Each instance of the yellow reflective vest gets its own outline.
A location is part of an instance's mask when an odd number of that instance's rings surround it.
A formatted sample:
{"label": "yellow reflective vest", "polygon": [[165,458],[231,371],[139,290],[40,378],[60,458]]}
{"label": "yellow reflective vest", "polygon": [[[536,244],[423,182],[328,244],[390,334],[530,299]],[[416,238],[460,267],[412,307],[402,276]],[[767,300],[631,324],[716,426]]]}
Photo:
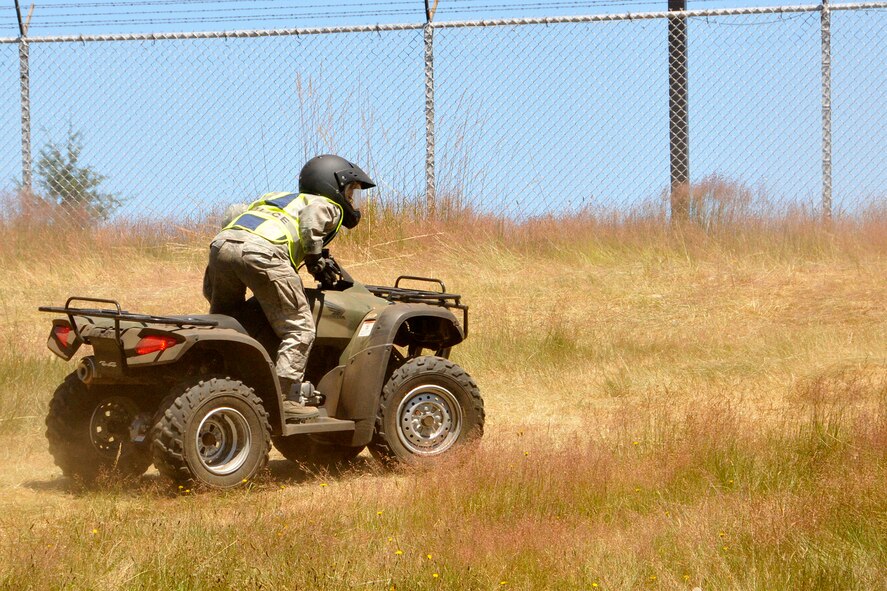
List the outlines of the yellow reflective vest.
{"label": "yellow reflective vest", "polygon": [[[320,246],[310,243],[310,234],[318,232],[324,233],[323,246],[327,245],[335,236],[341,228],[344,213],[341,206],[333,200],[321,196],[299,193],[276,192],[266,194],[250,205],[247,211],[235,218],[225,229],[240,229],[250,232],[277,244],[287,244],[291,262],[296,267],[301,264],[304,253],[319,253]],[[318,199],[335,206],[336,213],[335,219],[320,219],[315,215],[303,216],[302,211]],[[329,232],[325,232],[325,228],[331,221],[335,228]]]}

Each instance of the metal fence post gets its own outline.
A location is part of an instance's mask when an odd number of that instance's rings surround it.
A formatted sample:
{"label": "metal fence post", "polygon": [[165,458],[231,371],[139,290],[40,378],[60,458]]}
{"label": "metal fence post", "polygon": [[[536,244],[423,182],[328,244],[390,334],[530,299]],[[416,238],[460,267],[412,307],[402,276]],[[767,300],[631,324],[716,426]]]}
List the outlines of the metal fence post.
{"label": "metal fence post", "polygon": [[434,218],[436,213],[435,162],[435,132],[434,125],[435,121],[434,102],[434,77],[433,54],[433,26],[429,17],[423,28],[424,46],[425,103],[426,143],[425,168],[426,186],[426,200],[427,214],[430,218]]}
{"label": "metal fence post", "polygon": [[31,131],[30,126],[29,68],[29,44],[27,38],[27,24],[22,22],[20,7],[18,0],[16,0],[15,5],[17,13],[20,33],[19,42],[21,106],[22,156],[22,187],[23,191],[30,193],[32,189]]}
{"label": "metal fence post", "polygon": [[831,54],[830,31],[830,9],[828,0],[823,0],[821,12],[821,53],[822,73],[821,77],[822,85],[822,213],[824,221],[829,222],[832,218],[832,161],[831,126]]}
{"label": "metal fence post", "polygon": [[[672,222],[686,221],[689,217],[690,196],[689,175],[689,131],[688,108],[688,57],[687,20],[686,16],[670,16],[668,20],[669,103],[670,159],[670,198]],[[684,12],[686,8],[686,0],[668,0],[668,12]]]}

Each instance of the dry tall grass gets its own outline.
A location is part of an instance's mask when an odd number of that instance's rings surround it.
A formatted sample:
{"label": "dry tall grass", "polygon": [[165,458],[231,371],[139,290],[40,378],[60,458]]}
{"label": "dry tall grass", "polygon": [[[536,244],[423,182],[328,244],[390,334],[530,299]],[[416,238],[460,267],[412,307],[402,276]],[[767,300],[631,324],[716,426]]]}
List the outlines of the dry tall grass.
{"label": "dry tall grass", "polygon": [[75,293],[119,298],[128,309],[164,314],[203,310],[199,287],[208,236],[202,227],[108,228],[85,235],[45,228],[5,229],[0,271],[0,589],[219,589],[223,588],[508,589],[884,589],[887,546],[887,223],[875,215],[825,228],[803,215],[668,230],[656,216],[620,220],[590,214],[569,219],[534,219],[518,225],[470,214],[440,222],[393,223],[382,216],[333,245],[338,257],[361,281],[386,284],[400,273],[437,275],[471,305],[471,336],[453,355],[479,382],[487,404],[488,428],[482,444],[422,471],[384,472],[365,457],[348,473],[309,475],[278,458],[261,480],[229,493],[171,491],[155,476],[79,493],[58,476],[45,449],[41,422],[52,388],[70,368],[43,348],[50,320],[35,309]]}

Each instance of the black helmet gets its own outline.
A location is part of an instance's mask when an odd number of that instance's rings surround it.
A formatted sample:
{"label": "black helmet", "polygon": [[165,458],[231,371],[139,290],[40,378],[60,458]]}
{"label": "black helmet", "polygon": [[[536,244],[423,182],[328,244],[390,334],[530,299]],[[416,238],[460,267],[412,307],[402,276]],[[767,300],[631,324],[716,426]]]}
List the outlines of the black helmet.
{"label": "black helmet", "polygon": [[354,164],[336,155],[320,155],[309,160],[302,168],[299,175],[299,192],[327,197],[342,206],[344,213],[342,224],[347,228],[354,228],[360,220],[360,211],[354,208],[345,197],[343,192],[348,183],[358,182],[363,190],[377,186],[364,171]]}

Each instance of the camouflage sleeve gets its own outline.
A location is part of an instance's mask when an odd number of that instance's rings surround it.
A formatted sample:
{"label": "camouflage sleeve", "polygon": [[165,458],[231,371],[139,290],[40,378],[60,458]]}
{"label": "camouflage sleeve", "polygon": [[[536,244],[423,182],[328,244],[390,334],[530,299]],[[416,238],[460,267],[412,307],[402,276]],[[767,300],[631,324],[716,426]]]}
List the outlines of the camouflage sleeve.
{"label": "camouflage sleeve", "polygon": [[299,212],[299,226],[300,240],[305,254],[320,254],[322,250],[324,237],[335,229],[338,223],[340,214],[338,208],[333,204],[325,200],[318,199],[310,203]]}
{"label": "camouflage sleeve", "polygon": [[222,228],[227,227],[236,218],[246,211],[250,206],[245,203],[236,203],[228,206],[223,215]]}

